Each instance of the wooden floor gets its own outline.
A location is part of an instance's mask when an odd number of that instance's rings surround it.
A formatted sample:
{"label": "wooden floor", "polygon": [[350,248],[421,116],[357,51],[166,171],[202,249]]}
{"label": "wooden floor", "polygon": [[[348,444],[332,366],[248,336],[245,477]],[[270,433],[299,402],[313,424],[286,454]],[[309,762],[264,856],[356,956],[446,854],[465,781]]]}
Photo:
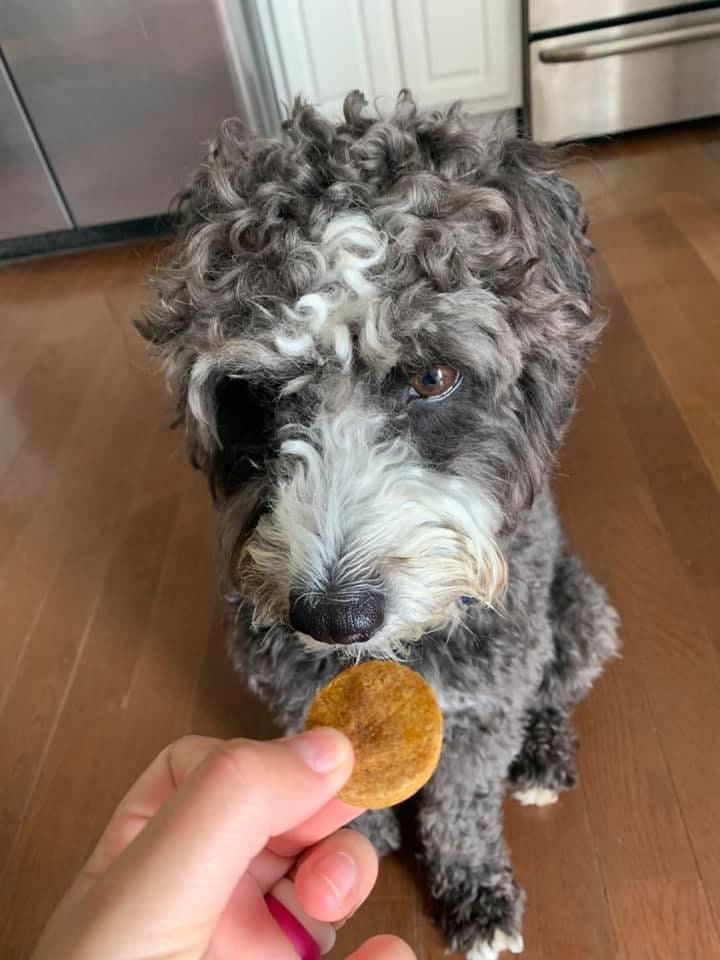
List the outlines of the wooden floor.
{"label": "wooden floor", "polygon": [[[624,653],[579,711],[581,787],[555,807],[535,812],[508,804],[508,830],[518,877],[528,893],[526,960],[706,960],[720,955],[720,124],[637,136],[594,148],[573,169],[592,213],[599,299],[611,312],[611,323],[582,392],[580,410],[554,481],[570,538],[595,574],[607,584],[623,616]],[[266,715],[250,701],[224,663],[213,567],[210,509],[202,480],[186,466],[179,437],[166,429],[172,406],[129,324],[158,251],[144,246],[20,264],[0,274],[0,957],[22,960],[127,784],[161,747],[185,731],[266,736],[272,728]],[[443,949],[426,921],[409,865],[401,860],[386,861],[374,899],[342,932],[343,949],[373,931],[397,931],[414,944],[421,960],[439,960]]]}

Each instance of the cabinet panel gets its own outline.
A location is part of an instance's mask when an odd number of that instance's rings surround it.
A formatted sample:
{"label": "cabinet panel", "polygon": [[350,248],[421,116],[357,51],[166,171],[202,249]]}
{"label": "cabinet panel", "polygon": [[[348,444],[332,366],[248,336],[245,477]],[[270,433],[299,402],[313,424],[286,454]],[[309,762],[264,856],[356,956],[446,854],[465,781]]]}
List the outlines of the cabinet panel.
{"label": "cabinet panel", "polygon": [[64,229],[72,226],[71,221],[66,217],[52,182],[45,169],[42,158],[37,150],[20,105],[16,102],[11,83],[0,59],[0,240]]}
{"label": "cabinet panel", "polygon": [[299,92],[333,118],[340,114],[344,95],[353,88],[361,88],[370,102],[379,97],[381,108],[390,109],[401,87],[410,87],[422,107],[440,107],[462,98],[472,112],[486,112],[521,106],[521,43],[520,0],[305,0],[258,0],[278,95],[287,104]]}
{"label": "cabinet panel", "polygon": [[521,35],[519,2],[500,0],[395,0],[398,14],[402,57],[405,68],[405,81],[424,106],[441,106],[461,98],[470,110],[479,112],[521,106]]}
{"label": "cabinet panel", "polygon": [[288,105],[298,93],[333,117],[341,115],[343,98],[351,89],[360,88],[368,100],[389,95],[391,104],[402,84],[393,5],[385,0],[269,0],[259,6],[275,74],[275,85],[281,99]]}

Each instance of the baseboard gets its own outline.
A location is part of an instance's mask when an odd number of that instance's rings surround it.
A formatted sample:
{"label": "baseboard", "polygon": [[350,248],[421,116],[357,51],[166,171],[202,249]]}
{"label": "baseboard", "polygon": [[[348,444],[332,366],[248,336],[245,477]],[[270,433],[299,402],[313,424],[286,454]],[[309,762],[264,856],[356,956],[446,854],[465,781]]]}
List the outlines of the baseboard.
{"label": "baseboard", "polygon": [[159,237],[171,233],[173,226],[172,216],[154,216],[118,222],[97,226],[63,230],[0,241],[0,261],[9,261],[57,254]]}

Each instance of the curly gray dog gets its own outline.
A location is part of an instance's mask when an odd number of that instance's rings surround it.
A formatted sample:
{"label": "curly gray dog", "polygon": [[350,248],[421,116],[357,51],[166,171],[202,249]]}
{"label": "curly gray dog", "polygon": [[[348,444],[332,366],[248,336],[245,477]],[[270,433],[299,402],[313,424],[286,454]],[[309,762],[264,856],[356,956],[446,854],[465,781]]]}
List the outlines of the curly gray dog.
{"label": "curly gray dog", "polygon": [[[478,960],[521,949],[522,894],[514,882],[501,827],[501,804],[507,788],[525,803],[547,803],[575,783],[575,740],[569,714],[617,648],[615,615],[602,590],[565,546],[546,476],[571,415],[580,370],[603,325],[591,308],[585,216],[576,190],[558,174],[554,154],[529,141],[473,131],[457,106],[444,113],[421,113],[405,91],[390,119],[368,117],[361,93],[346,98],[343,123],[335,125],[299,101],[286,124],[286,141],[249,139],[227,123],[184,199],[185,222],[175,254],[158,279],[159,298],[138,326],[162,357],[186,428],[192,461],[207,472],[218,511],[221,562],[230,611],[232,660],[256,693],[271,704],[286,729],[297,730],[313,694],[352,659],[399,658],[430,680],[444,713],[446,730],[440,767],[414,804],[417,837],[437,918],[450,946]],[[387,810],[359,820],[382,853],[400,846],[397,811]]]}

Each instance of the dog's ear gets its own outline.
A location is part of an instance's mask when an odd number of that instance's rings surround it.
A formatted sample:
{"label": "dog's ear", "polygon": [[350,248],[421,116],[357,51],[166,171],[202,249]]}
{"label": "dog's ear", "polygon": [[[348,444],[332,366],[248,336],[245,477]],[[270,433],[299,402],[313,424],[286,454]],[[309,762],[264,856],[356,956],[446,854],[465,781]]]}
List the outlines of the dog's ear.
{"label": "dog's ear", "polygon": [[[241,163],[247,140],[241,139],[231,121],[226,121],[217,140],[210,144],[206,158],[187,186],[173,201],[172,212],[175,228],[175,241],[164,253],[150,282],[155,297],[134,322],[135,327],[149,344],[151,351],[160,361],[169,387],[176,401],[177,415],[174,425],[185,427],[189,457],[194,467],[209,470],[208,433],[191,413],[189,399],[191,372],[198,359],[221,340],[224,315],[232,311],[236,298],[227,276],[231,274],[227,264],[231,257],[227,211],[237,209],[237,217],[243,216],[242,202],[231,182],[234,169]],[[208,377],[208,391],[214,390],[214,380]]]}
{"label": "dog's ear", "polygon": [[186,282],[179,267],[182,257],[182,241],[178,240],[173,251],[166,255],[166,263],[159,266],[151,281],[155,294],[154,302],[144,308],[141,314],[133,320],[134,326],[150,346],[151,352],[159,359],[169,388],[174,398],[176,409],[176,416],[172,423],[173,427],[185,426],[189,460],[196,468],[207,469],[207,452],[201,442],[195,421],[189,414],[188,401],[190,374],[198,353],[193,343],[190,300]]}
{"label": "dog's ear", "polygon": [[521,278],[510,302],[510,313],[523,355],[522,371],[514,392],[513,405],[522,430],[526,461],[520,472],[512,503],[515,514],[532,502],[558,449],[574,408],[577,384],[586,360],[605,320],[593,310],[588,256],[592,249],[586,235],[588,221],[578,190],[561,174],[562,153],[519,138],[505,143],[499,180],[512,208],[516,235],[524,252],[525,263]]}
{"label": "dog's ear", "polygon": [[165,255],[151,280],[155,293],[154,299],[133,322],[136,329],[148,343],[151,352],[159,361],[175,405],[176,414],[170,426],[184,428],[188,457],[194,468],[210,473],[211,457],[207,433],[190,411],[189,398],[191,372],[207,339],[208,321],[193,306],[190,264],[186,228],[181,228],[174,245]]}
{"label": "dog's ear", "polygon": [[[186,191],[176,200],[177,240],[153,280],[157,297],[135,324],[161,361],[178,406],[178,423],[185,423],[191,462],[207,470],[211,454],[220,445],[213,431],[215,388],[223,372],[237,373],[238,356],[219,361],[223,348],[246,331],[255,331],[271,316],[267,304],[292,302],[311,285],[318,272],[318,256],[308,243],[300,243],[298,222],[310,216],[318,192],[316,144],[331,137],[334,127],[318,114],[298,103],[293,113],[287,142],[255,138],[239,121],[226,120]],[[261,359],[267,367],[286,362],[268,349]],[[259,365],[262,347],[256,343],[256,353],[247,363]]]}
{"label": "dog's ear", "polygon": [[590,283],[587,259],[593,248],[587,237],[588,218],[578,191],[562,172],[569,158],[567,150],[540,144],[521,138],[505,140],[500,161],[500,179],[503,191],[510,200],[518,236],[526,255],[526,264],[535,266],[535,270],[524,275],[526,282],[539,282],[551,297],[553,293],[576,300],[581,308],[580,315],[568,317],[572,327],[579,324],[575,335],[588,336],[591,342],[598,332],[587,328],[590,313],[581,306],[590,307]]}

